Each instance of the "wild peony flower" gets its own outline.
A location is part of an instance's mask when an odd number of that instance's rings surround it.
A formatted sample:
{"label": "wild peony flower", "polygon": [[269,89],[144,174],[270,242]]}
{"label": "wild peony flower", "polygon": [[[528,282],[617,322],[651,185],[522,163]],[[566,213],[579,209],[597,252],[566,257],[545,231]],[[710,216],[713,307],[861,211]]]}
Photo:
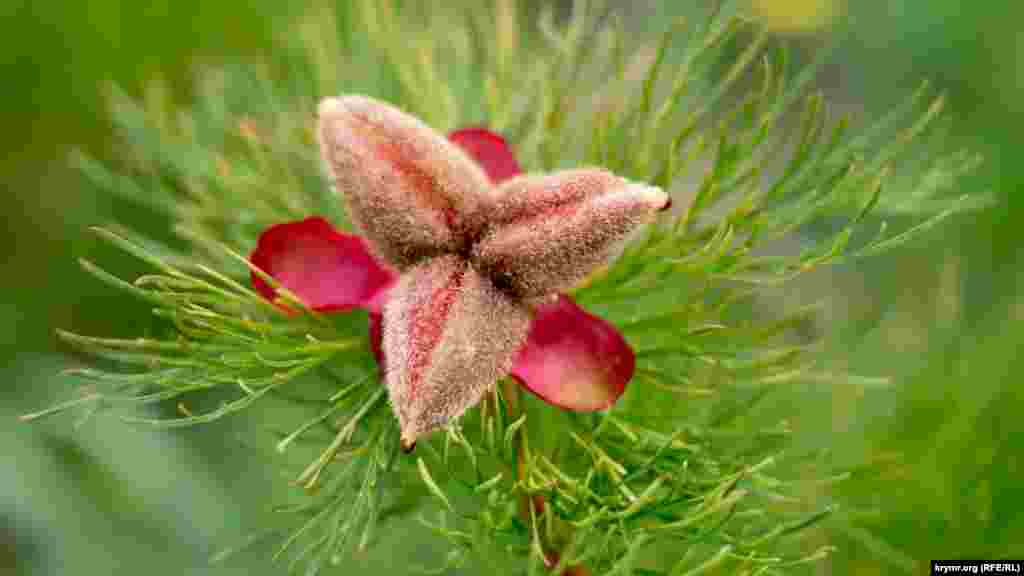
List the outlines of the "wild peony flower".
{"label": "wild peony flower", "polygon": [[[622,393],[635,368],[632,351],[613,326],[583,310],[561,291],[571,287],[608,260],[624,237],[670,203],[662,189],[628,181],[598,167],[524,176],[503,138],[482,128],[459,129],[446,139],[418,120],[380,101],[361,96],[325,99],[318,110],[321,153],[352,218],[368,240],[337,232],[320,217],[274,226],[264,232],[250,260],[316,310],[337,311],[361,307],[371,312],[371,338],[400,427],[402,446],[409,450],[419,437],[441,427],[477,403],[496,380],[508,373],[545,401],[573,410],[607,409]],[[273,289],[254,275],[254,284],[267,298],[274,298]]]}

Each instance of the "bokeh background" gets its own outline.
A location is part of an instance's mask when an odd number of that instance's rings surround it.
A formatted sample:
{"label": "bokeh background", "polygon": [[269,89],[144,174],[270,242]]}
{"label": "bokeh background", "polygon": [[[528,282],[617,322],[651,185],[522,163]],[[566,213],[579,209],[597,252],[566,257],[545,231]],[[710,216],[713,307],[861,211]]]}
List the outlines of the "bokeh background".
{"label": "bokeh background", "polygon": [[[824,298],[829,303],[823,329],[832,363],[859,374],[892,376],[891,387],[804,385],[783,389],[768,408],[790,414],[798,449],[825,450],[836,468],[854,471],[834,494],[843,506],[813,537],[840,547],[832,559],[810,570],[822,574],[917,574],[934,558],[1024,557],[1024,346],[1021,245],[1024,124],[1024,4],[1007,0],[858,0],[749,0],[749,6],[774,32],[809,51],[834,41],[839,48],[821,75],[820,85],[834,104],[869,119],[904,99],[924,78],[948,94],[952,147],[970,146],[987,159],[979,172],[962,183],[964,193],[992,193],[997,202],[985,210],[956,217],[909,245],[868,261],[837,267],[777,296],[788,305]],[[16,416],[69,397],[73,384],[59,372],[79,361],[55,341],[54,328],[104,335],[135,335],[148,322],[146,308],[100,286],[76,266],[80,256],[130,274],[132,263],[95,242],[84,227],[128,216],[84,187],[68,165],[69,150],[79,146],[104,159],[115,155],[104,98],[111,82],[138,96],[153,79],[165,80],[185,104],[197,67],[272,60],[275,38],[292,27],[303,6],[267,1],[239,4],[184,0],[72,2],[9,0],[0,4],[0,181],[4,189],[0,326],[0,574],[280,574],[259,551],[210,567],[207,559],[224,546],[240,544],[258,527],[270,525],[270,506],[287,484],[266,462],[270,455],[245,441],[259,415],[245,415],[190,431],[149,431],[98,417],[79,427],[66,415],[26,426]],[[442,543],[400,524],[390,529],[375,552],[346,561],[345,574],[361,569],[400,573],[443,555]],[[688,2],[628,2],[620,9],[630,27],[640,33],[667,13],[686,12]]]}

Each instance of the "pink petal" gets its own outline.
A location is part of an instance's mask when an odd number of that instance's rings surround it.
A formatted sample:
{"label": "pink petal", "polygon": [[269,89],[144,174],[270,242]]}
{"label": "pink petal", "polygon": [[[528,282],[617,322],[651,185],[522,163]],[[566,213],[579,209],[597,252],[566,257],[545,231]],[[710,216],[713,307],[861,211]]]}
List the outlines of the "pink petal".
{"label": "pink petal", "polygon": [[615,255],[617,246],[635,229],[652,219],[655,213],[669,205],[669,196],[659,188],[631,182],[600,169],[582,169],[543,175],[524,175],[505,182],[499,189],[499,200],[489,231],[473,249],[472,260],[476,266],[499,286],[520,297],[536,297],[568,289]]}
{"label": "pink petal", "polygon": [[471,240],[479,235],[492,208],[494,193],[493,186],[484,171],[459,148],[419,120],[383,102],[362,96],[351,95],[322,100],[319,106],[319,133],[321,153],[339,191],[348,200],[349,214],[382,256],[403,270],[431,256],[465,249]]}
{"label": "pink petal", "polygon": [[452,132],[448,135],[448,139],[460,147],[479,163],[493,183],[500,183],[522,172],[514,155],[506,140],[500,135],[485,128],[475,127],[460,129]]}
{"label": "pink petal", "polygon": [[573,411],[595,411],[610,407],[623,393],[634,372],[635,358],[632,350],[616,328],[604,320],[587,312],[566,295],[560,295],[556,301],[538,307],[525,344],[518,352],[511,373],[523,386],[547,402]]}
{"label": "pink petal", "polygon": [[[324,218],[312,217],[301,221],[285,223],[270,227],[262,233],[249,259],[252,264],[264,271],[297,296],[310,308],[321,311],[337,311],[360,307],[380,310],[383,292],[396,280],[395,274],[373,258],[364,239],[354,235],[339,233]],[[252,284],[259,293],[269,300],[274,300],[277,294],[269,284],[253,272],[251,276]]]}
{"label": "pink petal", "polygon": [[511,368],[514,355],[525,339],[530,323],[530,311],[501,292],[459,257],[447,256],[433,259],[406,272],[392,290],[384,310],[383,337],[384,376],[394,410],[399,420],[402,445],[408,449],[419,437],[443,426],[477,403],[485,392]]}

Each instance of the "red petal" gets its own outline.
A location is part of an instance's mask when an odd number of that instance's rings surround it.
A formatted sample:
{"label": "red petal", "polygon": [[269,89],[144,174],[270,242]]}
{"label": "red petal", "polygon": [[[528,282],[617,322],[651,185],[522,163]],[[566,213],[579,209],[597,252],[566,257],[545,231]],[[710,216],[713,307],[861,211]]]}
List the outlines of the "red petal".
{"label": "red petal", "polygon": [[574,411],[595,411],[610,407],[622,394],[634,371],[635,359],[633,351],[615,327],[604,320],[587,312],[566,295],[560,295],[556,301],[538,307],[525,344],[518,352],[511,373],[523,386],[547,402]]}
{"label": "red petal", "polygon": [[495,184],[499,183],[521,173],[520,167],[513,153],[506,140],[500,135],[485,128],[464,128],[452,132],[448,135],[448,139],[457,145],[477,161]]}
{"label": "red petal", "polygon": [[476,268],[488,276],[498,285],[521,297],[537,297],[566,290],[587,276],[597,267],[610,261],[617,254],[617,248],[635,229],[654,218],[656,212],[668,204],[668,196],[661,189],[632,182],[601,169],[579,169],[540,175],[525,175],[509,180],[499,187],[500,198],[491,217],[489,231],[472,249],[471,257]]}
{"label": "red petal", "polygon": [[[260,235],[256,248],[250,256],[250,262],[268,274],[297,296],[310,308],[321,311],[337,311],[360,307],[380,312],[383,293],[396,279],[395,274],[380,264],[370,253],[366,242],[359,236],[339,233],[324,218],[312,217],[301,221],[285,223],[270,227]],[[256,290],[270,301],[276,298],[276,291],[257,274],[251,273],[251,280]]]}

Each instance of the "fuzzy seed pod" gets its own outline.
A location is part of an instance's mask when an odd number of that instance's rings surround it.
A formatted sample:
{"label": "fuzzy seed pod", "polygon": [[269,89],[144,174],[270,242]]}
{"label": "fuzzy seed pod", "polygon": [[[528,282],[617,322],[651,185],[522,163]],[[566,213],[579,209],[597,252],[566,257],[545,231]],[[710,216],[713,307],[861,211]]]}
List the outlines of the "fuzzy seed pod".
{"label": "fuzzy seed pod", "polygon": [[[578,410],[602,409],[618,398],[633,371],[632,354],[621,337],[555,294],[575,284],[613,255],[617,244],[669,203],[663,190],[631,182],[597,168],[564,171],[548,175],[517,176],[519,167],[502,137],[480,128],[453,132],[450,142],[418,120],[389,105],[360,95],[325,99],[319,106],[321,152],[339,192],[346,197],[352,219],[366,234],[376,252],[403,273],[384,304],[381,348],[374,353],[383,360],[385,383],[400,424],[402,446],[409,449],[420,436],[442,427],[477,403],[494,382],[508,373],[531,332],[532,350],[518,356],[521,366],[514,376],[547,401]],[[303,295],[321,296],[319,288],[294,266],[285,268],[301,281]],[[530,331],[531,315],[541,306],[549,328]],[[599,359],[611,356],[623,361],[605,367]]]}
{"label": "fuzzy seed pod", "polygon": [[385,351],[385,380],[394,410],[398,416],[403,446],[411,446],[419,436],[443,426],[479,401],[485,392],[511,368],[514,356],[526,338],[530,322],[529,309],[496,289],[490,281],[482,277],[464,260],[455,256],[446,256],[432,259],[406,272],[392,291],[384,310],[383,327],[383,347]]}
{"label": "fuzzy seed pod", "polygon": [[493,205],[493,186],[484,171],[460,149],[417,119],[385,103],[361,95],[324,99],[319,106],[319,133],[321,153],[339,193],[347,199],[351,217],[367,236],[379,254],[401,270],[431,256],[467,249],[469,242],[479,234]]}
{"label": "fuzzy seed pod", "polygon": [[569,288],[611,257],[616,247],[627,235],[668,205],[669,196],[661,189],[631,182],[600,169],[584,169],[537,176],[522,176],[506,182],[499,190],[500,200],[487,235],[473,248],[472,259],[475,265],[498,285],[523,298],[534,298]]}

